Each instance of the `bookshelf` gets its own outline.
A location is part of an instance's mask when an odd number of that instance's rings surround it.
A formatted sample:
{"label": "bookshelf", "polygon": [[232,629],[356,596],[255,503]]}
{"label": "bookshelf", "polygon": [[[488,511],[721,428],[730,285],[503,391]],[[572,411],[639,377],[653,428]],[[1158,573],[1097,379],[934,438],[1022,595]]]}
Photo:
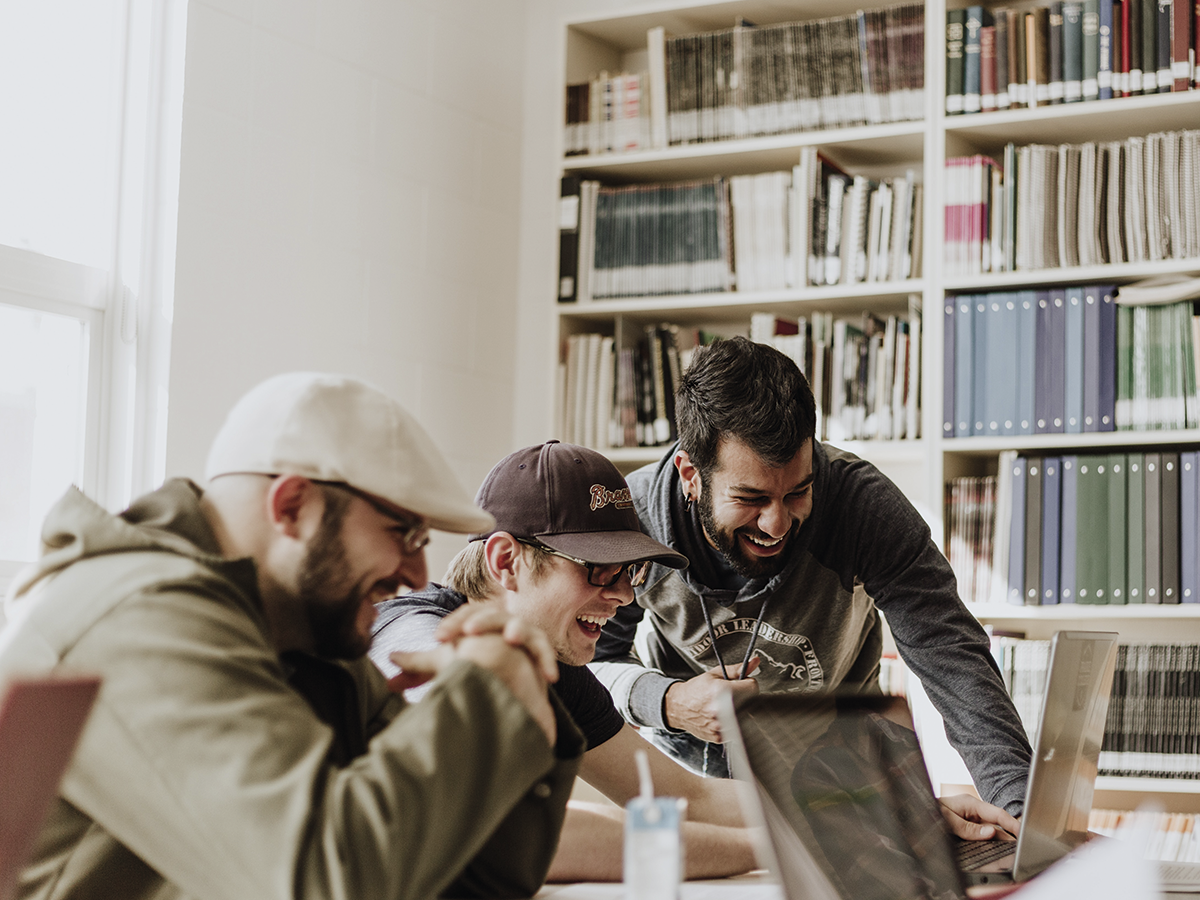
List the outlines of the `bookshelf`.
{"label": "bookshelf", "polygon": [[[726,178],[792,170],[804,148],[814,148],[849,173],[876,178],[899,177],[911,170],[920,185],[930,182],[926,161],[932,137],[926,126],[928,108],[919,121],[892,121],[665,146],[623,152],[562,156],[559,173],[616,185],[718,177]],[[572,335],[600,332],[613,335],[617,343],[647,326],[667,322],[686,328],[704,328],[718,334],[746,333],[752,312],[794,317],[820,312],[840,317],[859,317],[866,309],[881,316],[908,314],[911,297],[925,304],[930,285],[923,276],[881,281],[812,285],[764,290],[595,299],[590,302],[559,303],[554,314],[559,347]],[[802,3],[745,2],[659,6],[653,11],[564,22],[565,83],[583,82],[600,72],[641,71],[648,67],[647,31],[662,26],[669,36],[728,29],[740,16],[761,26],[855,14],[860,5],[837,1],[813,10]],[[939,493],[923,462],[931,450],[923,441],[838,440],[873,460],[931,513]],[[662,448],[625,447],[606,450],[622,470],[627,471],[661,456]],[[932,100],[927,93],[919,98],[926,108]],[[929,430],[922,408],[921,432]]]}
{"label": "bookshelf", "polygon": [[[943,492],[949,478],[995,474],[1001,451],[1041,453],[1116,452],[1124,448],[1200,448],[1200,430],[968,437],[942,436],[943,300],[954,295],[1070,284],[1125,284],[1154,275],[1200,273],[1200,258],[947,276],[943,264],[946,159],[982,153],[1001,161],[1005,144],[1098,142],[1194,127],[1200,120],[1200,90],[950,116],[944,110],[946,12],[966,5],[938,0],[925,5],[924,115],[923,119],[759,136],[594,155],[562,156],[546,179],[570,175],[614,185],[747,175],[792,169],[804,148],[816,147],[848,172],[878,179],[913,171],[924,188],[920,277],[892,281],[793,287],[773,290],[593,299],[589,302],[549,304],[556,355],[570,336],[600,331],[616,340],[662,321],[722,333],[747,332],[752,312],[801,317],[819,311],[852,318],[866,310],[883,315],[904,313],[915,296],[921,304],[920,437],[897,440],[834,441],[878,465],[928,518],[939,543],[943,533]],[[833,0],[819,4],[739,1],[643,4],[624,13],[566,20],[561,25],[564,85],[587,80],[600,71],[642,71],[648,67],[647,31],[660,25],[670,36],[729,29],[740,16],[761,25],[853,14],[864,5]],[[1129,641],[1200,642],[1200,606],[1014,606],[982,604],[971,607],[981,622],[1043,638],[1062,627],[1113,629]],[[1200,782],[1121,778],[1102,779],[1097,804],[1129,807],[1151,793],[1168,809],[1200,810]],[[604,450],[625,473],[661,457],[662,447],[627,447]],[[934,773],[934,781],[964,782],[963,773]],[[923,727],[923,740],[937,739],[941,727]]]}

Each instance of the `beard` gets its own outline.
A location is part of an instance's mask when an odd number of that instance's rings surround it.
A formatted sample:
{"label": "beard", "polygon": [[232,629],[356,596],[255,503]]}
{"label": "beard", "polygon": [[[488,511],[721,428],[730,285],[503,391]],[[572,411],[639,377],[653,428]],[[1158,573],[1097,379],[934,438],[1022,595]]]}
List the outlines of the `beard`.
{"label": "beard", "polygon": [[[738,530],[725,529],[716,522],[711,492],[702,487],[697,502],[697,510],[704,531],[721,552],[728,563],[738,574],[748,579],[769,578],[781,573],[788,559],[787,546],[798,529],[799,523],[794,522],[783,542],[784,546],[781,552],[771,557],[756,557],[745,552],[738,540]],[[739,529],[752,536],[762,536],[756,529]]]}
{"label": "beard", "polygon": [[348,502],[343,496],[326,490],[324,512],[317,532],[310,541],[298,575],[299,608],[307,617],[314,644],[313,653],[324,658],[351,660],[361,658],[370,647],[370,635],[360,628],[359,621],[364,594],[354,586],[342,533],[342,527]]}

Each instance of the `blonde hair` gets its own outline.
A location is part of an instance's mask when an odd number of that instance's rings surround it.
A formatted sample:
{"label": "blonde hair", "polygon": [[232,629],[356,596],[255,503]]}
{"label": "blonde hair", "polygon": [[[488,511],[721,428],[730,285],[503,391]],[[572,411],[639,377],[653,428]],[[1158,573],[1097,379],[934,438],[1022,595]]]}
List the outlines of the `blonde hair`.
{"label": "blonde hair", "polygon": [[[464,547],[450,562],[444,578],[446,584],[472,601],[480,601],[494,598],[499,588],[488,568],[485,552],[486,540],[475,540]],[[536,579],[540,576],[551,555],[539,547],[521,543],[522,551],[529,565],[532,577]]]}

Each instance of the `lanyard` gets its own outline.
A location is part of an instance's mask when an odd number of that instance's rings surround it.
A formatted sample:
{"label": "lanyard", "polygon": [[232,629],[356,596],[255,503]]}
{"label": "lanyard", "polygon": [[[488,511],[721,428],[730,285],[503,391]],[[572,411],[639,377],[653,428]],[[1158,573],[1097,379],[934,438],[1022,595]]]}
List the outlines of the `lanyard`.
{"label": "lanyard", "polygon": [[[723,675],[726,680],[731,680],[726,666],[717,646],[717,640],[710,613],[703,595],[698,594],[702,611],[714,653]],[[764,599],[743,658],[741,672],[745,678],[746,668],[752,656],[760,629],[770,597]]]}

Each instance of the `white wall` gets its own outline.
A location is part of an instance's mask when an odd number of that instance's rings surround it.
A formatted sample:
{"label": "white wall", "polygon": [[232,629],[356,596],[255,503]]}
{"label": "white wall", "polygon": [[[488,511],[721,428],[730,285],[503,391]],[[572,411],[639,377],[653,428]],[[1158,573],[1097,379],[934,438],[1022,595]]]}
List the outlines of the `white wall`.
{"label": "white wall", "polygon": [[[167,475],[201,476],[206,449],[229,406],[249,387],[270,374],[299,368],[344,371],[369,379],[399,398],[424,423],[471,492],[498,458],[513,449],[517,287],[525,33],[525,0],[193,0],[189,4],[167,463]],[[442,535],[431,548],[431,573],[436,576],[462,541]]]}

